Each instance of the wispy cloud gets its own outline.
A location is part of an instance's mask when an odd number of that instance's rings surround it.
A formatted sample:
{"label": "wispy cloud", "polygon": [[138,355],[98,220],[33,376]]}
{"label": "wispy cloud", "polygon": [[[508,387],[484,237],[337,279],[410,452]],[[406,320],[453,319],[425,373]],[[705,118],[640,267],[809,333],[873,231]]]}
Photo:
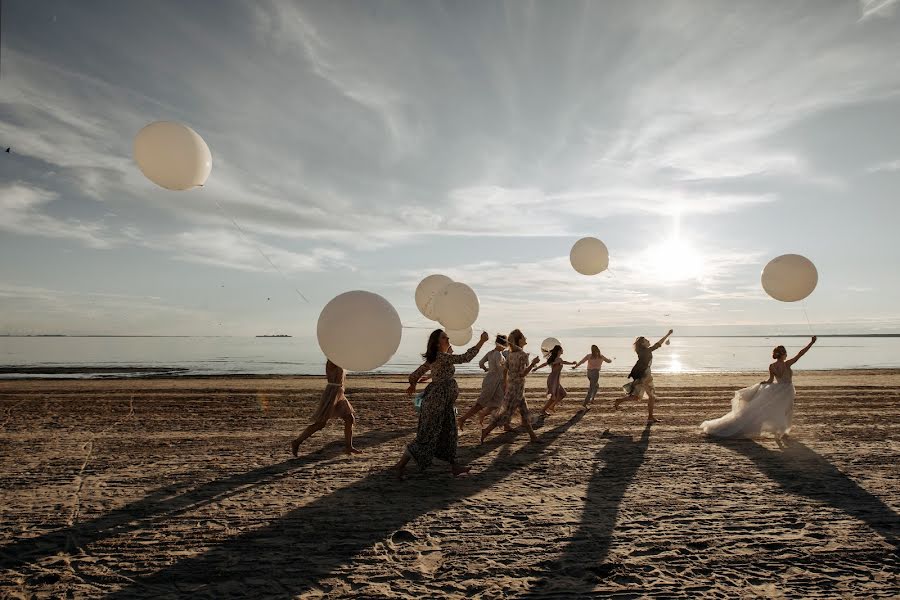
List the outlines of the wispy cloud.
{"label": "wispy cloud", "polygon": [[860,16],[860,21],[875,17],[888,17],[893,16],[898,0],[859,0]]}
{"label": "wispy cloud", "polygon": [[91,248],[104,249],[112,247],[117,241],[102,222],[85,222],[77,219],[54,217],[45,212],[48,206],[60,199],[56,193],[21,183],[14,183],[0,187],[0,229],[19,234],[74,240]]}
{"label": "wispy cloud", "polygon": [[900,171],[900,159],[896,159],[875,164],[871,166],[866,168],[867,173],[891,172]]}

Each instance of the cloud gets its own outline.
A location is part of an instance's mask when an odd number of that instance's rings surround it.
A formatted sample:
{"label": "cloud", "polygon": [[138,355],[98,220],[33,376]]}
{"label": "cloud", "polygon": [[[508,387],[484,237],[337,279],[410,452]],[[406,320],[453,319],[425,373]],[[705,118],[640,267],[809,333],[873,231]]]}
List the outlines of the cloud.
{"label": "cloud", "polygon": [[898,0],[859,0],[860,22],[873,17],[889,17],[893,16]]}
{"label": "cloud", "polygon": [[74,240],[90,248],[105,249],[112,247],[118,242],[102,222],[92,222],[69,218],[60,218],[48,215],[44,211],[48,206],[59,199],[56,193],[17,182],[0,187],[0,229],[22,235],[34,235],[62,239]]}
{"label": "cloud", "polygon": [[900,171],[900,159],[896,159],[875,164],[867,168],[866,171],[869,173],[892,172]]}
{"label": "cloud", "polygon": [[164,237],[147,243],[153,247],[165,248],[177,259],[201,264],[247,271],[261,272],[276,270],[286,273],[321,271],[329,267],[339,266],[346,268],[345,255],[342,251],[325,248],[314,248],[308,252],[300,253],[269,245],[229,230],[217,229],[197,229]]}

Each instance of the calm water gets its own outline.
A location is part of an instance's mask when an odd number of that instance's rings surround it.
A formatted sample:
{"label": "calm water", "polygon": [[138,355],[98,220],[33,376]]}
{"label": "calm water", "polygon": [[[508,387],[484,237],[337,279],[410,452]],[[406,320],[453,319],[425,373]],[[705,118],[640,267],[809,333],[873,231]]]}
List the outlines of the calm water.
{"label": "calm water", "polygon": [[[323,374],[324,361],[314,339],[294,338],[193,337],[175,338],[134,338],[94,337],[28,338],[0,337],[0,378],[15,378],[23,375],[15,369],[29,368],[29,376],[53,375],[55,368],[87,367],[84,377],[98,376],[89,369],[103,368],[102,376],[121,376],[141,374],[140,369],[170,369],[185,374]],[[806,343],[807,338],[749,338],[676,337],[654,355],[654,372],[765,371],[770,359],[771,348],[781,342],[793,353]],[[871,368],[900,367],[900,338],[822,338],[798,366],[803,369]],[[591,343],[596,343],[607,356],[615,358],[614,363],[603,367],[615,372],[628,372],[635,358],[631,345],[633,338],[616,337],[582,338],[561,338],[568,360],[580,359],[589,349]],[[420,364],[418,354],[424,350],[426,332],[405,332],[403,341],[393,360],[375,372],[388,373],[408,373]],[[477,360],[461,367],[460,372],[478,371]],[[525,349],[535,352],[536,347],[531,346]]]}

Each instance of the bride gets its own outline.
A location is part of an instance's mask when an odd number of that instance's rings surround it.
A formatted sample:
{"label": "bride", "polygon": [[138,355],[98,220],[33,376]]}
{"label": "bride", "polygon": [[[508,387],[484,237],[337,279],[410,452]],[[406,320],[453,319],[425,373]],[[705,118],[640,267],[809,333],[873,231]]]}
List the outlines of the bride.
{"label": "bride", "polygon": [[773,351],[774,362],[769,366],[769,379],[749,387],[737,391],[732,400],[732,410],[720,418],[704,421],[700,426],[701,431],[712,436],[724,438],[752,438],[764,433],[773,433],[779,446],[783,446],[782,439],[791,429],[795,391],[792,381],[792,366],[810,349],[817,339],[814,335],[809,343],[794,358],[788,359],[785,346],[777,346]]}

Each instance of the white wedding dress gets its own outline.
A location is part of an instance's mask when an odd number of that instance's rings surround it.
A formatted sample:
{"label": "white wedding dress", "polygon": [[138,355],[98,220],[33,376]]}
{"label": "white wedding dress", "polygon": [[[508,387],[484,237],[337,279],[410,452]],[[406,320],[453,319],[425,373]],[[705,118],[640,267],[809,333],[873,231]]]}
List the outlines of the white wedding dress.
{"label": "white wedding dress", "polygon": [[732,410],[725,415],[716,419],[705,421],[700,425],[701,431],[709,435],[722,438],[749,438],[756,437],[764,433],[771,433],[779,438],[791,430],[795,389],[792,382],[792,371],[787,364],[780,377],[776,376],[773,384],[760,383],[737,391],[732,400]]}

